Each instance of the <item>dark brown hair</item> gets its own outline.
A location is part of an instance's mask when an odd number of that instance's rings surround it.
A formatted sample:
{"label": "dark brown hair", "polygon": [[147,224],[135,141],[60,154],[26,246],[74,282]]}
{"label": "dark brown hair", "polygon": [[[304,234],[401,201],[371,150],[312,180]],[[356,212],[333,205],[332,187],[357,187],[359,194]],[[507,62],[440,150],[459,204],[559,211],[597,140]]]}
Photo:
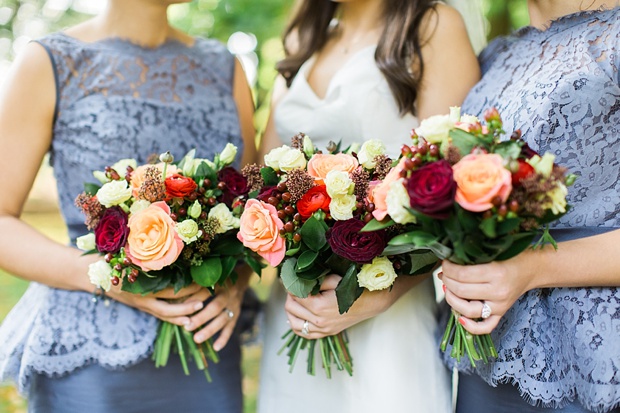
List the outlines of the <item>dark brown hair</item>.
{"label": "dark brown hair", "polygon": [[[383,18],[386,23],[375,53],[375,61],[388,83],[402,115],[408,113],[415,114],[415,105],[424,69],[424,64],[421,54],[422,41],[420,32],[423,19],[429,10],[433,10],[438,1],[432,0],[384,0],[384,13]],[[303,63],[324,46],[329,38],[332,21],[335,17],[338,4],[329,0],[301,0],[284,34],[285,44],[285,58],[277,63],[277,70],[286,80],[289,87]],[[296,37],[295,51],[291,51],[286,44],[288,39],[294,32]]]}

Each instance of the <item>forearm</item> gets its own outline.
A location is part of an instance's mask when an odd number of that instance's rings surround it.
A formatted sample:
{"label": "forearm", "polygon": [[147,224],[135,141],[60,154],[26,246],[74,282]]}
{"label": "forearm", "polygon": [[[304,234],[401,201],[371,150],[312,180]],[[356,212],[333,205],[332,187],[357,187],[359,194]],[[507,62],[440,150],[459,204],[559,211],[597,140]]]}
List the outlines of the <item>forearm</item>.
{"label": "forearm", "polygon": [[37,282],[61,289],[90,291],[94,288],[90,282],[87,273],[89,263],[94,260],[93,256],[82,256],[81,251],[58,243],[46,237],[16,217],[6,215],[0,217],[0,268],[23,279]]}

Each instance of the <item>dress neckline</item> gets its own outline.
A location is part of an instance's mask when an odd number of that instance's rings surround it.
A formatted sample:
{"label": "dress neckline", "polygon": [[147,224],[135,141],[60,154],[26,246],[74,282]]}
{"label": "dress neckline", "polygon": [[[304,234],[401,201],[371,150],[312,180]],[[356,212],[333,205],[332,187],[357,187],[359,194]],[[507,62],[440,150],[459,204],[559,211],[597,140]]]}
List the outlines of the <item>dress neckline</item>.
{"label": "dress neckline", "polygon": [[553,35],[570,29],[577,25],[594,18],[615,12],[620,11],[620,5],[612,8],[606,8],[602,7],[597,9],[580,11],[562,16],[549,22],[545,29],[540,29],[531,25],[523,27],[515,32],[515,36],[525,38],[543,36],[545,39]]}
{"label": "dress neckline", "polygon": [[329,81],[324,97],[320,97],[308,82],[308,74],[312,67],[316,59],[316,54],[303,63],[298,76],[310,93],[311,96],[319,102],[324,102],[328,100],[330,96],[336,88],[338,79],[342,76],[342,74],[351,64],[353,62],[366,53],[371,50],[375,50],[378,45],[369,45],[353,53],[335,73]]}
{"label": "dress neckline", "polygon": [[136,51],[140,51],[142,53],[154,53],[172,49],[177,51],[180,49],[191,50],[195,49],[200,39],[194,36],[192,44],[187,44],[177,39],[169,38],[159,45],[151,47],[138,44],[133,41],[123,37],[115,36],[107,37],[90,42],[82,40],[70,35],[63,31],[61,31],[56,34],[64,39],[80,45],[82,47],[107,47],[124,49]]}

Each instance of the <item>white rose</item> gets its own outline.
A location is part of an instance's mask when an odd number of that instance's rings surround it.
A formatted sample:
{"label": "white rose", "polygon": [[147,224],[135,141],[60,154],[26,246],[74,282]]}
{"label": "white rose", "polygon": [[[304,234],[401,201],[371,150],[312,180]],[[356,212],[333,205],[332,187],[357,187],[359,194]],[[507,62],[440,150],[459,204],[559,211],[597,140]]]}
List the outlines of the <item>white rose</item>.
{"label": "white rose", "polygon": [[289,172],[295,169],[302,169],[306,167],[307,161],[305,156],[303,152],[297,149],[290,149],[283,154],[279,161],[279,166],[281,170],[285,172]]}
{"label": "white rose", "polygon": [[103,260],[101,260],[89,265],[88,274],[91,283],[107,292],[111,289],[112,267]]}
{"label": "white rose", "polygon": [[367,289],[370,291],[381,290],[389,288],[394,282],[397,276],[393,266],[389,259],[385,257],[377,257],[373,259],[372,263],[363,265],[357,277],[359,286]]}
{"label": "white rose", "polygon": [[550,198],[549,202],[542,206],[546,209],[550,209],[553,214],[557,215],[566,212],[566,198],[568,194],[568,190],[564,184],[558,182],[557,186],[551,192],[547,193]]}
{"label": "white rose", "polygon": [[137,161],[134,159],[122,159],[115,163],[112,167],[121,177],[124,177],[127,171],[127,167],[129,166],[133,169],[137,169]]}
{"label": "white rose", "polygon": [[475,116],[466,114],[464,115],[462,115],[461,118],[460,122],[472,125],[479,124],[480,122],[479,118]]}
{"label": "white rose", "polygon": [[353,210],[355,209],[357,201],[355,195],[339,195],[341,196],[333,197],[329,206],[331,216],[335,220],[342,221],[347,220],[353,218]]}
{"label": "white rose", "polygon": [[280,160],[284,155],[286,153],[292,149],[284,144],[283,146],[273,149],[269,153],[265,155],[264,160],[266,166],[272,168],[277,171],[281,170],[280,169]]}
{"label": "white rose", "polygon": [[83,251],[90,251],[95,249],[96,248],[95,235],[94,233],[89,233],[89,234],[82,236],[78,237],[76,240],[76,244],[77,248]]}
{"label": "white rose", "polygon": [[149,201],[145,200],[138,200],[132,204],[130,208],[130,212],[131,214],[135,214],[149,207],[151,203]]}
{"label": "white rose", "polygon": [[452,122],[456,123],[460,121],[461,121],[461,107],[457,106],[453,106],[449,108],[450,110],[449,116]]}
{"label": "white rose", "polygon": [[534,168],[536,172],[546,177],[550,176],[553,168],[555,157],[552,153],[545,153],[542,158],[538,155],[535,155],[531,158],[526,161]]}
{"label": "white rose", "polygon": [[450,130],[455,127],[455,122],[451,119],[450,115],[436,115],[422,121],[419,127],[415,129],[417,135],[425,138],[429,143],[440,144],[448,141]]}
{"label": "white rose", "polygon": [[188,209],[188,215],[193,218],[196,219],[199,217],[202,212],[202,208],[200,203],[199,201],[195,201]]}
{"label": "white rose", "polygon": [[104,184],[110,181],[105,172],[101,171],[93,171],[93,176],[102,184]]}
{"label": "white rose", "polygon": [[218,204],[209,211],[208,217],[216,220],[220,223],[217,233],[224,233],[232,229],[239,228],[240,223],[240,219],[233,216],[232,212],[228,208],[224,203]]}
{"label": "white rose", "polygon": [[221,153],[219,158],[222,163],[226,165],[231,164],[234,160],[237,153],[237,147],[231,143],[227,143],[227,144]]}
{"label": "white rose", "polygon": [[376,167],[375,158],[380,155],[384,155],[386,150],[385,146],[382,142],[378,140],[373,139],[368,141],[364,142],[358,154],[358,159],[360,163],[364,168],[368,169],[372,169]]}
{"label": "white rose", "polygon": [[404,185],[402,179],[391,183],[386,197],[387,211],[390,217],[397,223],[401,224],[416,223],[416,217],[405,208],[410,205],[410,199],[407,190]]}
{"label": "white rose", "polygon": [[188,219],[176,224],[175,229],[179,236],[185,244],[189,244],[197,240],[202,235],[202,231],[198,227],[197,223],[192,219]]}
{"label": "white rose", "polygon": [[128,185],[127,180],[120,180],[118,181],[112,181],[105,184],[98,190],[96,195],[99,202],[107,208],[120,204],[130,199],[133,190]]}
{"label": "white rose", "polygon": [[329,196],[333,198],[339,196],[350,195],[354,188],[354,183],[350,178],[348,172],[335,170],[331,170],[327,175],[325,179],[326,190]]}

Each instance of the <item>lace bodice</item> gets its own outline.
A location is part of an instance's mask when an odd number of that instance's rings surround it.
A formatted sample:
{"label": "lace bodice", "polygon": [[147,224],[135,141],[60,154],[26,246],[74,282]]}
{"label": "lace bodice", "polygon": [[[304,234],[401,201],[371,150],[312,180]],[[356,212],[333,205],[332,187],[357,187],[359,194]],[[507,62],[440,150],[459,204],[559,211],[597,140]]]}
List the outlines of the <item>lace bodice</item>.
{"label": "lace bodice", "polygon": [[[554,225],[556,240],[564,240],[592,235],[620,227],[620,75],[620,7],[612,10],[578,13],[556,21],[544,32],[528,26],[508,37],[493,41],[481,55],[483,79],[470,93],[463,106],[464,112],[481,115],[485,109],[496,106],[502,116],[506,130],[521,129],[525,140],[536,150],[555,154],[557,162],[579,176],[575,185],[569,189],[569,199],[572,209]],[[521,297],[503,318],[493,335],[500,356],[496,362],[479,368],[478,372],[488,383],[515,382],[527,401],[547,406],[560,406],[576,399],[591,411],[605,412],[620,403],[620,291],[616,288],[557,288],[531,291]]]}
{"label": "lace bodice", "polygon": [[[122,158],[135,158],[146,163],[148,156],[170,150],[177,160],[192,148],[197,148],[197,156],[210,159],[229,142],[243,148],[236,106],[232,96],[234,60],[220,42],[198,38],[192,47],[172,40],[157,48],[147,49],[120,39],[108,39],[92,43],[85,43],[58,32],[38,40],[48,51],[54,67],[58,95],[50,157],[58,184],[61,210],[68,227],[71,240],[86,233],[82,215],[73,204],[75,197],[82,191],[84,182],[95,182],[91,171],[100,170]],[[17,380],[21,391],[27,390],[31,373],[36,372],[51,375],[61,375],[89,363],[97,363],[112,368],[120,368],[136,363],[148,355],[156,333],[157,321],[151,316],[116,302],[107,307],[100,301],[93,303],[90,294],[53,289],[33,283],[0,328],[0,363],[0,377]]]}

